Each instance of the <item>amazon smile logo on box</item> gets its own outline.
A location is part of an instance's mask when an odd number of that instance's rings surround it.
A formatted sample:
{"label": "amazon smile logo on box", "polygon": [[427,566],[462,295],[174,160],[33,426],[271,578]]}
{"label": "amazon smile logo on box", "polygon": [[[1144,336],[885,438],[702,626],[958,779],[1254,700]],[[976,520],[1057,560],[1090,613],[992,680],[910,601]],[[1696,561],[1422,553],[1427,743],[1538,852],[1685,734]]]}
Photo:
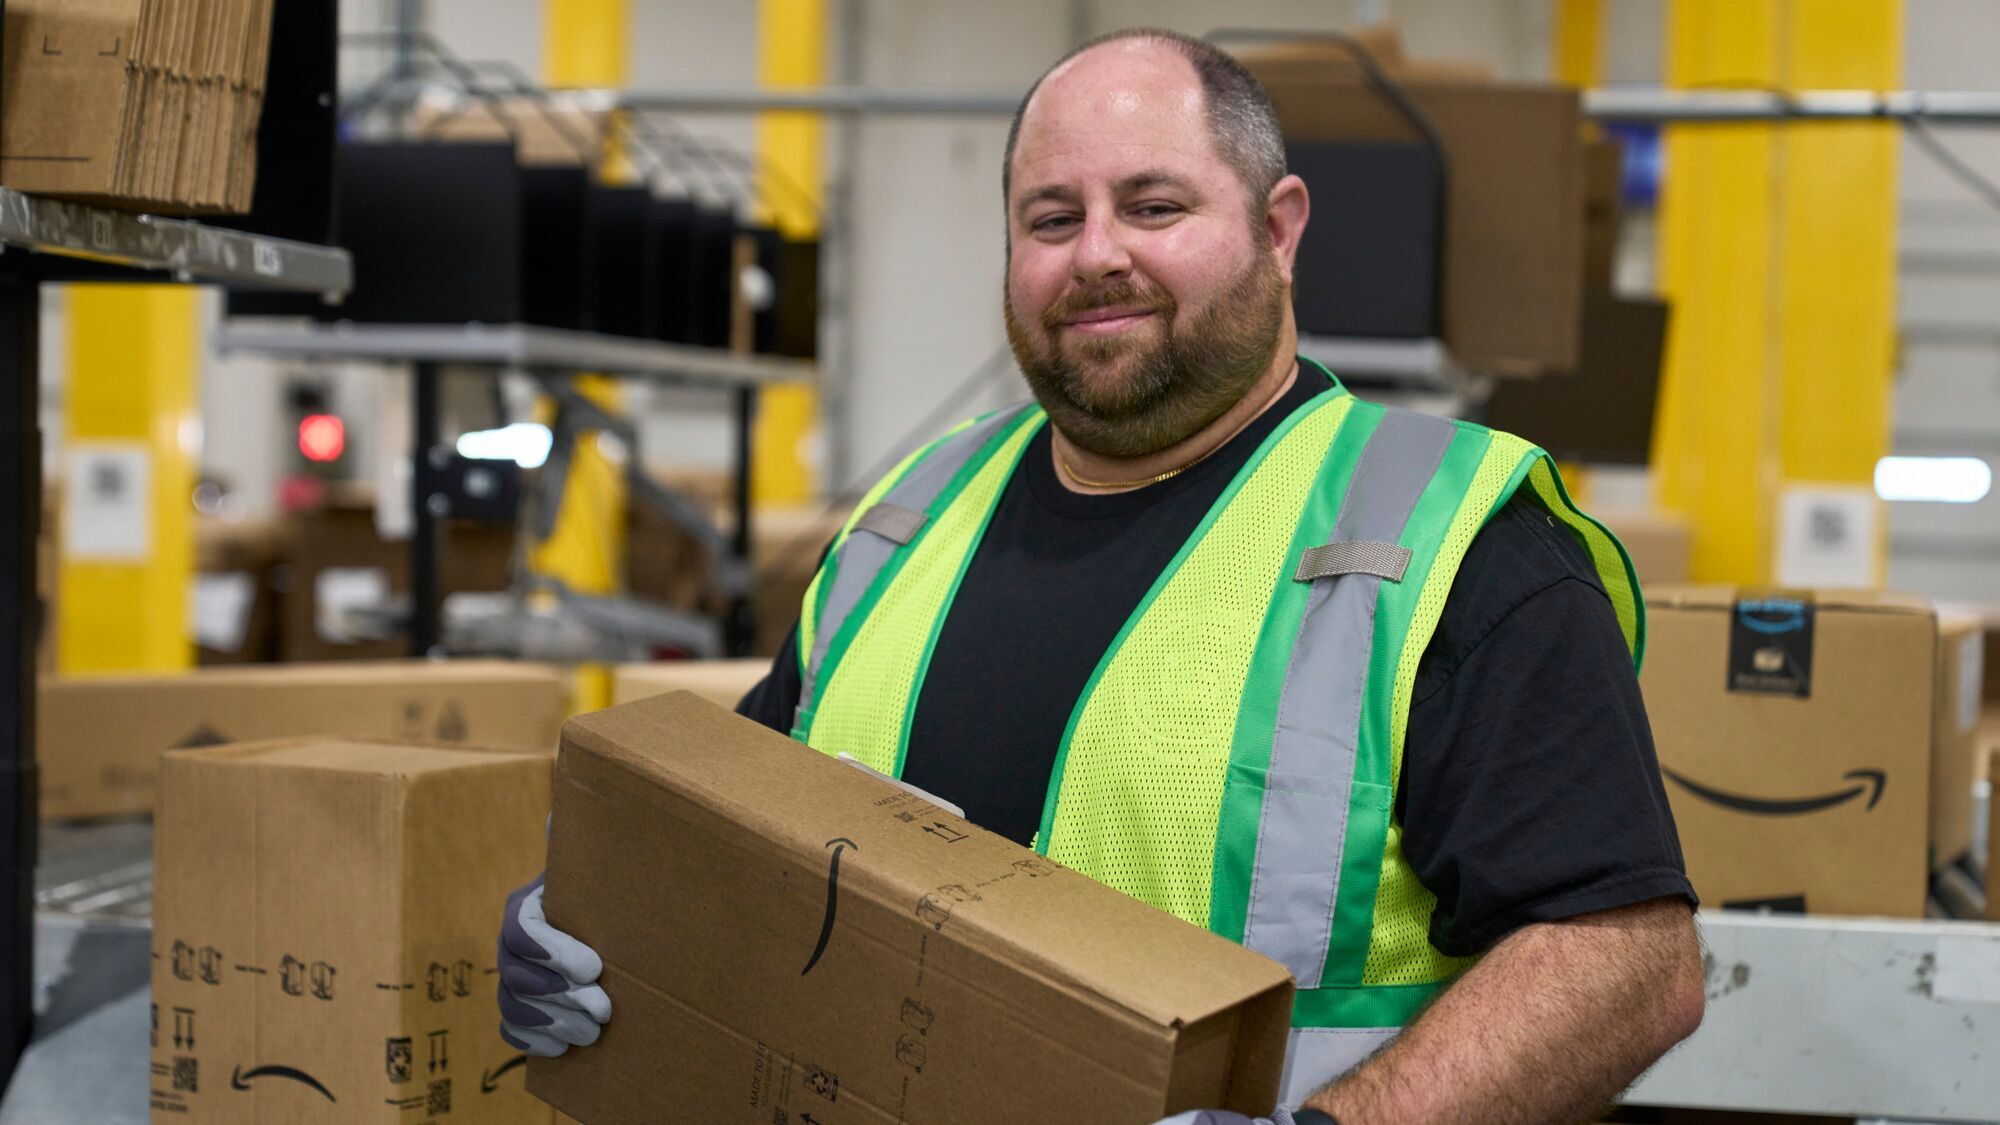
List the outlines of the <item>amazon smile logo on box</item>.
{"label": "amazon smile logo on box", "polygon": [[1886,785],[1886,772],[1876,769],[1856,769],[1843,774],[1843,780],[1862,782],[1835,792],[1802,798],[1782,799],[1764,798],[1735,793],[1701,784],[1666,766],[1661,771],[1684,790],[1710,803],[1739,812],[1767,816],[1801,815],[1839,807],[1867,793],[1866,810],[1874,810]]}

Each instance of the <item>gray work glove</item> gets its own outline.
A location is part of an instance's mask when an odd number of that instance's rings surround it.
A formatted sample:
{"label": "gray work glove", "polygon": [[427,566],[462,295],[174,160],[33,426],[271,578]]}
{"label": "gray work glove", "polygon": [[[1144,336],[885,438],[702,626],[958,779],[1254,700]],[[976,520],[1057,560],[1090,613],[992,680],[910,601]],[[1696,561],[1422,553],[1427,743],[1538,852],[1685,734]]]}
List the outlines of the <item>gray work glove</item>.
{"label": "gray work glove", "polygon": [[570,1045],[583,1046],[595,1042],[612,1009],[608,996],[596,982],[602,970],[602,959],[586,945],[547,924],[543,907],[544,874],[514,892],[507,901],[499,942],[499,999],[502,1038],[529,1055],[548,1057],[560,1056]]}
{"label": "gray work glove", "polygon": [[1231,1113],[1226,1109],[1191,1109],[1185,1113],[1180,1113],[1154,1121],[1154,1125],[1292,1125],[1292,1110],[1280,1108],[1268,1117],[1245,1117],[1240,1113]]}

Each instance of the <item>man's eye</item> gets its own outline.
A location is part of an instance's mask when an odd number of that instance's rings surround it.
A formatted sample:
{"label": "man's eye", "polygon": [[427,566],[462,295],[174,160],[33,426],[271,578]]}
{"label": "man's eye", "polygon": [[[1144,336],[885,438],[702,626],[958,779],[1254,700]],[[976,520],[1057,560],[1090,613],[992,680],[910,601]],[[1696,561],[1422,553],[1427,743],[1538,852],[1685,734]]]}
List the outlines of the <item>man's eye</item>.
{"label": "man's eye", "polygon": [[1146,218],[1164,218],[1178,213],[1180,209],[1174,205],[1161,203],[1142,205],[1135,212],[1140,216]]}
{"label": "man's eye", "polygon": [[1073,217],[1064,215],[1046,217],[1033,223],[1031,229],[1036,232],[1050,232],[1062,229],[1073,223]]}

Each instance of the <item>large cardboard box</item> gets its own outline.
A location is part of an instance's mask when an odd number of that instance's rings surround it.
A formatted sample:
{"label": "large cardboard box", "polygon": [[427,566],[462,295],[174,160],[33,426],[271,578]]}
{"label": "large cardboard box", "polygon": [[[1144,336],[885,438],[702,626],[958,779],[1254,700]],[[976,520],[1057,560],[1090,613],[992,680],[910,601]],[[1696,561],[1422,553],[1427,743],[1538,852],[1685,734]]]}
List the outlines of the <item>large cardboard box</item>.
{"label": "large cardboard box", "polygon": [[494,1003],[496,939],[508,891],[532,878],[541,865],[550,773],[550,755],[317,738],[176,752],[165,758],[155,853],[150,1104],[155,1123],[370,1122],[547,1123],[551,1111],[524,1091],[519,1054],[499,1037]]}
{"label": "large cardboard box", "polygon": [[1899,595],[1825,591],[1763,596],[1719,587],[1665,587],[1648,590],[1649,639],[1641,684],[1691,880],[1706,904],[1845,914],[1922,917],[1926,898],[1937,624],[1928,602]]}
{"label": "large cardboard box", "polygon": [[[1403,68],[1397,80],[1437,129],[1448,165],[1443,281],[1443,338],[1458,359],[1475,369],[1504,376],[1573,370],[1579,361],[1585,277],[1585,163],[1580,94],[1573,88],[1531,83],[1501,83]],[[1243,52],[1243,60],[1269,93],[1287,141],[1397,142],[1412,139],[1411,128],[1352,65],[1333,53],[1263,50]]]}
{"label": "large cardboard box", "polygon": [[0,73],[0,182],[19,190],[166,212],[243,212],[251,201],[274,0],[15,0],[5,5],[5,62]]}
{"label": "large cardboard box", "polygon": [[764,658],[701,661],[683,660],[621,665],[613,670],[613,704],[622,704],[674,691],[688,691],[732,712],[740,700],[765,677],[771,668],[771,660]]}
{"label": "large cardboard box", "polygon": [[196,525],[196,572],[190,583],[190,628],[200,665],[267,663],[277,660],[277,598],[273,580],[273,570],[286,561],[287,538],[280,522],[267,520],[241,521],[201,520]]}
{"label": "large cardboard box", "polygon": [[567,724],[558,761],[547,895],[548,918],[601,953],[615,1016],[592,1048],[529,1063],[529,1090],[591,1125],[811,1121],[882,1125],[899,1122],[1008,1123],[1069,1121],[1145,1125],[1175,1111],[1205,1106],[1267,1114],[1277,1094],[1294,988],[1282,966],[990,834],[914,795],[683,692],[581,716]]}
{"label": "large cardboard box", "polygon": [[1655,510],[1594,511],[1590,512],[1618,538],[1630,557],[1643,588],[1649,593],[1653,587],[1686,584],[1690,577],[1691,533],[1689,522],[1683,517]]}
{"label": "large cardboard box", "polygon": [[1973,842],[1973,793],[1981,752],[1979,741],[1983,671],[1983,623],[1977,616],[1940,611],[1936,682],[1934,696],[1932,784],[1930,824],[1931,864],[1940,869],[1967,853]]}
{"label": "large cardboard box", "polygon": [[[281,659],[291,662],[392,659],[408,652],[408,640],[393,628],[389,602],[410,589],[410,542],[384,539],[376,526],[374,502],[368,496],[348,493],[313,511],[292,517],[282,547],[290,562],[279,601]],[[509,585],[515,537],[514,526],[453,518],[446,521],[440,560],[440,594],[506,590]]]}
{"label": "large cardboard box", "polygon": [[394,661],[390,662],[219,668],[184,673],[44,680],[40,686],[37,754],[41,775],[40,810],[46,819],[152,812],[159,756],[166,750],[318,733],[483,744],[545,750],[555,745],[566,702],[560,671],[549,666],[491,661],[457,662]]}
{"label": "large cardboard box", "polygon": [[419,103],[411,119],[411,136],[418,140],[484,143],[513,141],[519,162],[525,166],[597,166],[602,156],[610,133],[611,113],[600,107],[573,103],[559,91],[553,97],[480,99],[461,104]]}

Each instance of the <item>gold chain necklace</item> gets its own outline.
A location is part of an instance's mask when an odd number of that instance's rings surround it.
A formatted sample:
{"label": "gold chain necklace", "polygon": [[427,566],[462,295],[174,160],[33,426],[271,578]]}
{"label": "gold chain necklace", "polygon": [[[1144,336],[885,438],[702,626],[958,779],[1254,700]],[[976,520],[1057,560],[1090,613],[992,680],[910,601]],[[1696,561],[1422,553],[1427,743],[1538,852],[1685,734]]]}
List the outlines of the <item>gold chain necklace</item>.
{"label": "gold chain necklace", "polygon": [[1063,456],[1059,448],[1052,445],[1058,465],[1065,475],[1074,483],[1088,488],[1103,489],[1131,489],[1159,483],[1179,475],[1201,463],[1228,441],[1224,441],[1204,452],[1199,456],[1180,466],[1150,477],[1133,481],[1113,482],[1091,480],[1078,474]]}

